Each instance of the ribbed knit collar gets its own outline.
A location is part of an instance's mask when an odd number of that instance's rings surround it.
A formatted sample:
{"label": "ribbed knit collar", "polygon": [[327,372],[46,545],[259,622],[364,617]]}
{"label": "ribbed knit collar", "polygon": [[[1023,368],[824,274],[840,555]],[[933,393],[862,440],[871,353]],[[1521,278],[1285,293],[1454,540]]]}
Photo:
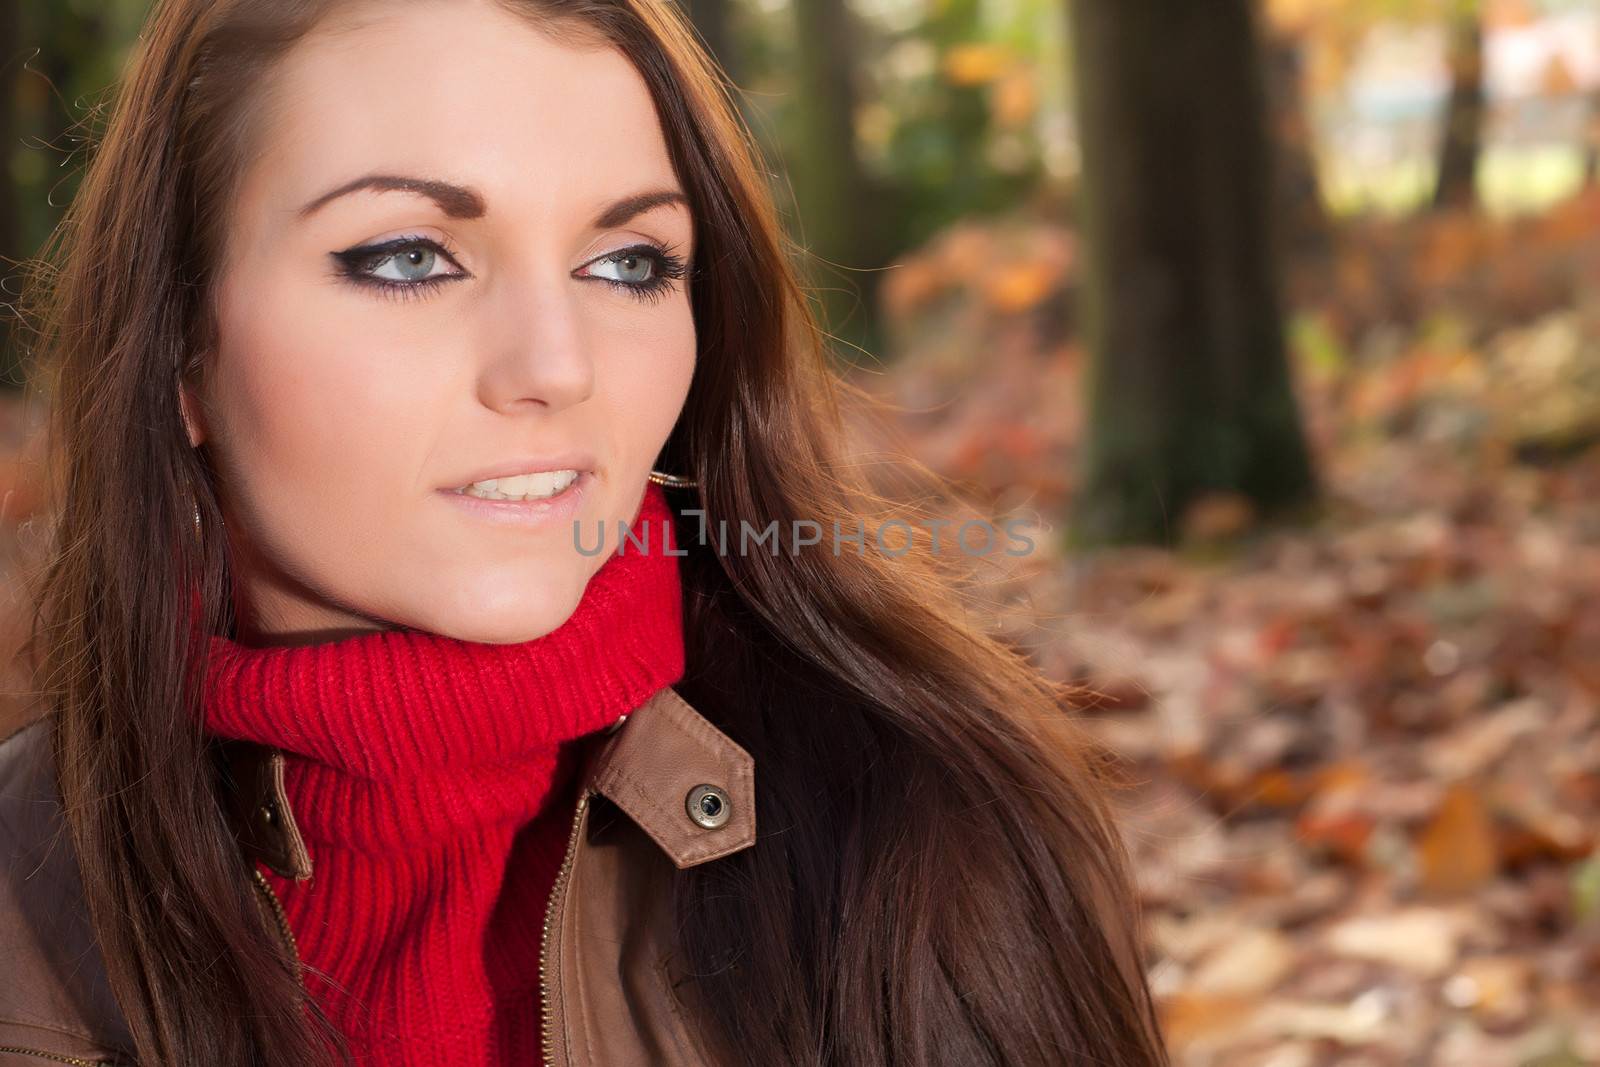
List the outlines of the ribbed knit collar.
{"label": "ribbed knit collar", "polygon": [[206,703],[206,726],[219,735],[269,744],[285,750],[296,818],[309,846],[330,840],[368,849],[402,846],[465,824],[527,819],[539,797],[522,782],[528,772],[522,754],[542,756],[558,743],[604,728],[683,674],[681,592],[675,556],[662,550],[662,530],[670,512],[660,489],[651,483],[633,527],[642,540],[648,522],[650,550],[612,554],[592,577],[573,615],[553,633],[511,645],[473,642],[412,630],[376,631],[330,642],[297,646],[249,647],[222,636],[212,636]]}
{"label": "ribbed knit collar", "polygon": [[581,744],[683,676],[682,595],[676,555],[667,552],[670,511],[660,489],[651,483],[633,527],[650,548],[610,555],[589,582],[573,615],[554,632],[523,644],[477,643],[411,630],[379,631],[312,645],[253,647],[213,635],[206,681],[205,720],[209,732],[277,747],[285,752],[284,791],[312,859],[312,878],[297,882],[263,871],[280,898],[308,969],[308,986],[367,1061],[389,1065],[523,1063],[537,1055],[538,959],[542,913],[566,837]]}

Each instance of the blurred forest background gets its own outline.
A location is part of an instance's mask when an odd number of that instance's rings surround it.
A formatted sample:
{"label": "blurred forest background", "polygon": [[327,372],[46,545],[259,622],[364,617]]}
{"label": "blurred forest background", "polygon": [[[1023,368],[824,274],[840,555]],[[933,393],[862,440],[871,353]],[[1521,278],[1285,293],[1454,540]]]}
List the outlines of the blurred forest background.
{"label": "blurred forest background", "polygon": [[[991,515],[1031,515],[1050,531],[1030,556],[989,559],[1002,630],[1054,676],[1085,686],[1085,716],[1128,774],[1121,802],[1149,926],[1149,961],[1178,1064],[1241,1067],[1416,1065],[1559,1067],[1600,1061],[1600,527],[1600,0],[684,0],[703,38],[738,87],[845,374],[894,405],[892,418],[857,428],[860,452],[906,451],[966,489]],[[139,29],[143,0],[0,0],[0,254],[32,256],[73,194],[91,124]],[[0,393],[0,487],[6,554],[39,501],[32,420],[10,390]],[[3,351],[13,387],[22,334],[11,329]]]}

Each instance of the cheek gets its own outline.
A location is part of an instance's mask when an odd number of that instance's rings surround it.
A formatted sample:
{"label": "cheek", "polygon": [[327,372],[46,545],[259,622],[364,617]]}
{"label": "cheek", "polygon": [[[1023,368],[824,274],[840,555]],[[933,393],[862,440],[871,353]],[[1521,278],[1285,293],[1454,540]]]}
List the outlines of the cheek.
{"label": "cheek", "polygon": [[[305,554],[368,539],[385,514],[402,508],[418,491],[421,443],[431,439],[426,423],[439,408],[427,400],[440,395],[417,351],[430,351],[440,367],[437,350],[373,331],[375,317],[351,313],[351,297],[333,291],[273,295],[269,287],[252,291],[253,303],[227,307],[213,398],[219,417],[219,445],[237,507],[250,514],[256,534],[294,556],[296,542],[315,535],[320,546],[298,545]],[[294,307],[292,315],[273,310]]]}
{"label": "cheek", "polygon": [[648,332],[625,338],[611,350],[618,353],[610,370],[610,388],[619,451],[632,465],[645,464],[636,471],[641,480],[675,425],[686,398],[695,367],[696,337],[690,312],[686,303],[666,322],[658,321]]}

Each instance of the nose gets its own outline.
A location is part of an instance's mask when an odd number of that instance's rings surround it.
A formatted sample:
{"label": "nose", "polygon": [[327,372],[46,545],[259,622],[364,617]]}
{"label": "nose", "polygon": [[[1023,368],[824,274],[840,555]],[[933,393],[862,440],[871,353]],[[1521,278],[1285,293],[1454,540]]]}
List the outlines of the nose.
{"label": "nose", "polygon": [[581,403],[593,393],[595,368],[576,296],[557,279],[507,289],[504,295],[504,313],[498,315],[496,328],[491,331],[493,355],[483,370],[481,385],[485,404],[499,411],[535,403],[555,410]]}

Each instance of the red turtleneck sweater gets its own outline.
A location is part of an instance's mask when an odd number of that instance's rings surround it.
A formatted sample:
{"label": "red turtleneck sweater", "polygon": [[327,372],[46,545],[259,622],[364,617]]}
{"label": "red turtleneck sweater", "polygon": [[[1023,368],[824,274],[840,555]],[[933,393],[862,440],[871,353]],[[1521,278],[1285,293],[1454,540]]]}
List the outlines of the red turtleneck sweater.
{"label": "red turtleneck sweater", "polygon": [[590,581],[572,617],[554,632],[530,642],[506,645],[470,642],[416,631],[382,631],[306,646],[250,647],[213,635],[204,711],[209,731],[277,746],[286,753],[286,792],[311,857],[313,877],[298,883],[260,867],[282,902],[305,964],[306,987],[345,1034],[362,1063],[390,1065],[523,1065],[538,1062],[540,1034],[539,954],[545,906],[569,838],[580,744],[683,675],[682,603],[676,557],[663,550],[664,521],[670,514],[660,488],[650,484],[634,528],[641,539],[647,522],[650,550],[611,555]]}

